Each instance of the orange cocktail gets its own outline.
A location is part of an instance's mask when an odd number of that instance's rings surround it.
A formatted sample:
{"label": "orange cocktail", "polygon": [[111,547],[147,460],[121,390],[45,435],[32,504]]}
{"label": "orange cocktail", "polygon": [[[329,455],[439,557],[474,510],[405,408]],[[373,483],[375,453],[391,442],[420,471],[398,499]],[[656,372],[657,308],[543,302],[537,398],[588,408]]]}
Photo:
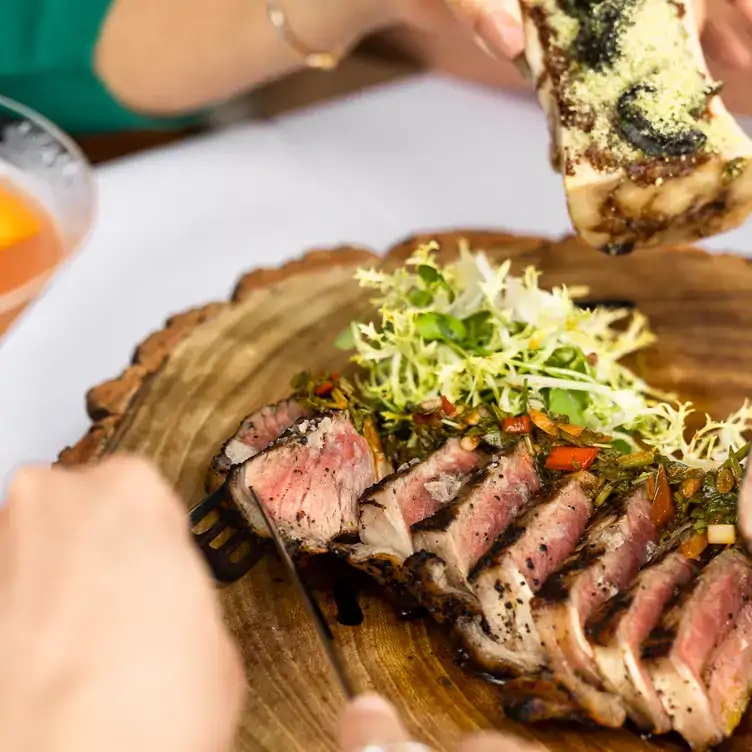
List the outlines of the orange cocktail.
{"label": "orange cocktail", "polygon": [[77,146],[52,124],[22,105],[0,97],[0,336],[39,292],[55,270],[80,244],[90,229],[93,216],[94,194],[90,167]]}

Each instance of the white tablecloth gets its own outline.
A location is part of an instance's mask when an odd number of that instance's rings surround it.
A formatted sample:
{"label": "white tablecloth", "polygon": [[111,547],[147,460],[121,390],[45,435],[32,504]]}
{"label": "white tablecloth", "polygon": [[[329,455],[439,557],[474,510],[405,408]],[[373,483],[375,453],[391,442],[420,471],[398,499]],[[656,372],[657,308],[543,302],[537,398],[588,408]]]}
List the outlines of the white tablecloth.
{"label": "white tablecloth", "polygon": [[[86,388],[118,373],[125,366],[135,344],[173,312],[226,296],[241,272],[256,266],[277,264],[311,247],[351,242],[381,249],[415,231],[456,227],[503,228],[524,233],[562,235],[569,229],[560,178],[548,167],[544,118],[533,99],[498,94],[430,76],[383,88],[270,123],[246,125],[99,169],[100,211],[98,225],[87,246],[59,273],[51,286],[0,345],[0,484],[18,463],[53,460],[60,448],[77,439],[88,426],[83,404]],[[752,224],[707,245],[752,254]]]}

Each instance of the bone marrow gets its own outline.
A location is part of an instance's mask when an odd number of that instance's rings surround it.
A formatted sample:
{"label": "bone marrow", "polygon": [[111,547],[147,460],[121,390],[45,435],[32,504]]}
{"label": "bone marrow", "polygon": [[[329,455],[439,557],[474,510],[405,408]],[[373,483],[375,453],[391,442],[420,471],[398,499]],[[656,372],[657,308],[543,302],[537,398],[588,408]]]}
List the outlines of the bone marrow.
{"label": "bone marrow", "polygon": [[540,100],[547,113],[557,167],[563,174],[570,214],[576,230],[589,244],[614,255],[639,247],[691,241],[737,227],[752,213],[752,143],[724,107],[720,97],[722,86],[710,77],[698,39],[691,4],[668,0],[523,0],[527,60],[536,80]]}

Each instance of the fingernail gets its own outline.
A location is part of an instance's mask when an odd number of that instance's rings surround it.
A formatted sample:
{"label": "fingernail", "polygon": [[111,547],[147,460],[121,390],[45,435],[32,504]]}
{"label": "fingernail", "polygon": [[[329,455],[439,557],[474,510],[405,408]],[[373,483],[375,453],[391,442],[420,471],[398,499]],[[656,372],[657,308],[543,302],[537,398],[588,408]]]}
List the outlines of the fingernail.
{"label": "fingernail", "polygon": [[351,709],[358,711],[376,714],[393,716],[397,715],[397,711],[392,704],[378,694],[372,693],[366,693],[356,697],[350,704]]}
{"label": "fingernail", "polygon": [[521,26],[511,15],[501,10],[497,10],[484,17],[475,25],[475,36],[476,44],[488,54],[495,58],[515,58],[524,50],[525,46],[524,32]]}

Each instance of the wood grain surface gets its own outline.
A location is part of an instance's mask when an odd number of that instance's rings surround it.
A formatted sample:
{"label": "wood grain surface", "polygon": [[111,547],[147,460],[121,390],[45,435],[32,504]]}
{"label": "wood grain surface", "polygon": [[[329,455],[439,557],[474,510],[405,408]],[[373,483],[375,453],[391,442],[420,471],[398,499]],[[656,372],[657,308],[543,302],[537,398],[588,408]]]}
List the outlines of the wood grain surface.
{"label": "wood grain surface", "polygon": [[[342,248],[312,253],[282,269],[256,271],[242,278],[230,302],[213,304],[175,317],[138,347],[131,366],[119,377],[90,391],[87,402],[93,425],[87,435],[60,455],[61,464],[88,462],[113,452],[136,452],[156,462],[190,507],[202,497],[209,460],[247,412],[287,395],[291,376],[303,369],[337,370],[345,365],[345,356],[330,345],[334,337],[355,317],[370,315],[370,303],[351,278],[355,265],[381,262],[368,249]],[[689,248],[654,250],[612,260],[572,240],[556,242],[492,232],[443,232],[408,240],[390,251],[388,260],[402,260],[419,241],[436,237],[447,257],[455,253],[461,237],[498,260],[511,257],[516,272],[533,263],[543,271],[542,284],[590,285],[593,299],[627,299],[637,304],[650,318],[661,343],[636,364],[656,384],[695,401],[699,409],[720,415],[736,408],[752,391],[752,266],[741,258],[709,255]],[[684,749],[676,738],[642,739],[630,732],[549,725],[522,728],[504,719],[498,700],[498,689],[463,669],[447,634],[425,617],[404,618],[370,582],[317,561],[308,566],[337,639],[360,687],[377,689],[398,704],[415,735],[441,752],[449,752],[463,732],[481,728],[503,728],[535,739],[556,752],[587,750],[626,752]],[[317,644],[315,633],[276,559],[269,555],[239,582],[220,591],[228,623],[242,650],[247,669],[248,695],[236,746],[237,752],[334,752],[336,722],[343,700]],[[356,597],[365,617],[358,627],[336,622],[343,586],[349,593],[346,606]],[[726,749],[741,752],[752,744],[752,731],[747,720]]]}

